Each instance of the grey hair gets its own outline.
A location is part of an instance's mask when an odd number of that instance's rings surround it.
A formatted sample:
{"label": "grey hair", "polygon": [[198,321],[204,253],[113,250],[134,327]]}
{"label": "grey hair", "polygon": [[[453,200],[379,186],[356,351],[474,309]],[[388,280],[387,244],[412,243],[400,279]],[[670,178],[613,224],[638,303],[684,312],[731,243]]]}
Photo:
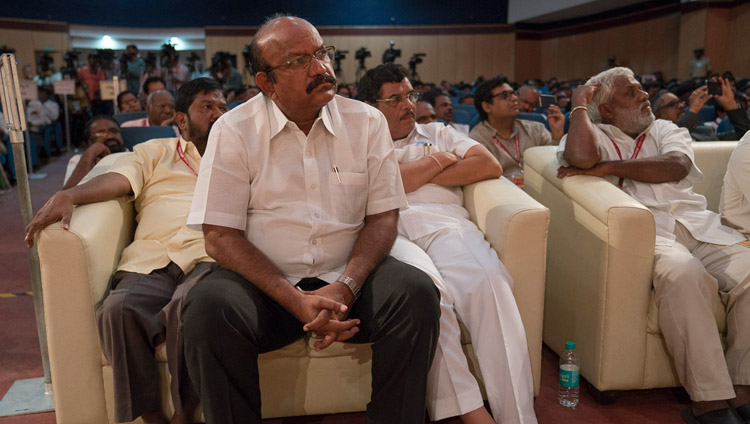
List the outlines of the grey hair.
{"label": "grey hair", "polygon": [[624,67],[615,67],[602,72],[590,78],[585,84],[590,85],[600,84],[600,90],[594,94],[592,100],[587,106],[588,112],[593,123],[601,123],[602,118],[599,109],[599,105],[607,103],[611,100],[614,94],[614,82],[616,78],[622,76],[627,77],[629,76],[634,77],[634,73],[631,69]]}
{"label": "grey hair", "polygon": [[539,94],[539,90],[536,88],[530,85],[522,85],[518,90],[519,94],[520,93],[531,90],[533,93]]}
{"label": "grey hair", "polygon": [[175,99],[174,98],[170,92],[166,90],[157,90],[150,93],[147,98],[147,105],[152,105],[155,95],[160,94],[167,94],[173,100]]}

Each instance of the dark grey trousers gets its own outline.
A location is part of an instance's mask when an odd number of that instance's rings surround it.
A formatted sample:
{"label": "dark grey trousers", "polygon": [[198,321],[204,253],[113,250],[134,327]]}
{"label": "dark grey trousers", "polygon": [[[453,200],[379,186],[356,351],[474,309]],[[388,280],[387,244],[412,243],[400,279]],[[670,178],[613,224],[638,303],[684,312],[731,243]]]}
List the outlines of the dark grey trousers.
{"label": "dark grey trousers", "polygon": [[[261,399],[257,361],[258,355],[287,345],[304,336],[303,323],[236,273],[219,267],[195,286],[187,296],[182,313],[185,354],[190,376],[200,395],[207,424],[238,424],[261,423]],[[360,298],[351,308],[350,317],[360,319],[360,331],[348,342],[357,343],[373,342],[372,381],[372,397],[367,406],[368,423],[391,424],[424,423],[425,413],[426,379],[437,343],[439,326],[439,294],[431,279],[418,269],[389,257],[367,278]]]}
{"label": "dark grey trousers", "polygon": [[98,331],[103,352],[113,369],[115,410],[115,422],[131,422],[144,413],[162,408],[159,371],[154,357],[156,346],[166,341],[169,370],[172,376],[171,394],[176,411],[182,412],[185,405],[197,406],[197,395],[191,385],[183,359],[181,344],[179,311],[189,288],[210,270],[212,263],[204,262],[198,265],[185,276],[175,263],[147,274],[119,271],[113,275],[111,291],[97,310]]}

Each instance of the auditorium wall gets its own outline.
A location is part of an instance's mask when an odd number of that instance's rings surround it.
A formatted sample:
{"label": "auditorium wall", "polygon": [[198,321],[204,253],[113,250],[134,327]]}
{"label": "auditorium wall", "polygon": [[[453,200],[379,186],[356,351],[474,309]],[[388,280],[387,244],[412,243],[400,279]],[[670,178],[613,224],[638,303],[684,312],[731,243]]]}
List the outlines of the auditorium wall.
{"label": "auditorium wall", "polygon": [[[427,53],[416,69],[423,81],[473,81],[479,74],[487,77],[503,74],[516,81],[532,78],[585,78],[605,68],[608,56],[615,56],[621,65],[632,67],[636,73],[662,72],[666,78],[686,78],[693,49],[703,46],[716,72],[732,70],[737,77],[750,76],[750,57],[745,44],[750,25],[750,1],[728,7],[704,7],[691,10],[679,10],[651,19],[635,19],[632,23],[620,24],[617,19],[592,27],[576,27],[555,33],[523,30],[515,31],[509,25],[382,27],[320,27],[326,42],[349,52],[342,64],[344,81],[354,81],[357,65],[354,51],[365,46],[373,55],[366,60],[367,69],[380,63],[383,52],[392,40],[403,53],[396,63],[406,64],[413,53]],[[71,40],[65,22],[11,20],[0,18],[0,44],[15,48],[20,68],[26,64],[33,64],[36,52],[49,51],[57,67],[62,66],[62,54],[70,48]],[[254,28],[205,27],[206,58],[221,49],[237,55],[240,73],[245,70],[241,52],[250,41]],[[247,82],[253,82],[248,73],[244,74]]]}
{"label": "auditorium wall", "polygon": [[[395,61],[408,68],[409,58],[415,53],[425,53],[422,63],[417,66],[417,72],[423,81],[439,82],[443,80],[452,81],[473,81],[479,74],[488,77],[498,74],[513,75],[514,71],[515,42],[513,33],[451,34],[439,34],[447,29],[443,27],[430,34],[427,29],[414,30],[419,34],[362,35],[362,29],[330,28],[321,28],[325,44],[336,46],[338,50],[349,51],[342,63],[343,80],[351,83],[356,75],[358,64],[354,53],[363,46],[370,51],[372,56],[366,59],[365,66],[369,69],[381,64],[383,54],[392,39],[395,43],[394,47],[401,50],[401,57]],[[212,35],[212,30],[207,27],[206,44],[206,53],[208,58],[219,50],[227,50],[241,58],[241,52],[250,41],[251,29],[234,29],[239,35]],[[401,28],[400,32],[411,32],[407,29]],[[240,71],[245,68],[242,63]]]}
{"label": "auditorium wall", "polygon": [[[63,62],[63,55],[70,47],[70,39],[66,24],[57,22],[27,21],[16,20],[11,25],[6,22],[0,22],[0,46],[4,45],[15,49],[20,73],[24,65],[29,64],[35,69],[35,53],[45,51],[53,57],[55,66],[59,69]],[[44,30],[31,30],[20,28],[9,28],[24,25],[33,26],[39,28],[47,28]]]}

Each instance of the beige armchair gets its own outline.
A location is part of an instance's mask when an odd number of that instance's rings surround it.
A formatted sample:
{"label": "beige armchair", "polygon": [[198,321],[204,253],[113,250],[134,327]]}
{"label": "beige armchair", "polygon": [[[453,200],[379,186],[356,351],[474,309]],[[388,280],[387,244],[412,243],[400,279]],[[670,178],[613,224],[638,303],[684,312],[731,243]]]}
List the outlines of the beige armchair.
{"label": "beige armchair", "polygon": [[[544,319],[544,342],[559,354],[567,340],[575,341],[581,364],[581,373],[596,390],[601,402],[613,401],[615,394],[607,391],[680,386],[657,323],[657,309],[652,294],[652,275],[655,234],[653,213],[619,189],[610,181],[596,177],[580,176],[558,179],[555,174],[559,166],[554,145],[529,149],[525,153],[525,191],[550,209],[552,216],[549,229],[546,293]],[[694,187],[697,192],[707,197],[709,208],[716,212],[726,165],[737,142],[703,142],[694,144],[696,165],[704,172],[705,179]],[[714,300],[716,321],[721,332],[725,332],[724,311],[717,294]]]}
{"label": "beige armchair", "polygon": [[[132,239],[135,224],[132,204],[120,199],[75,208],[69,231],[62,230],[59,224],[51,225],[41,232],[38,242],[44,294],[51,367],[57,422],[61,424],[100,424],[113,422],[112,372],[101,352],[95,326],[95,308],[106,292],[109,278],[118,263],[120,252]],[[371,346],[337,343],[321,352],[315,352],[308,341],[301,340],[282,349],[261,355],[259,359],[264,417],[273,417],[363,411],[370,396]],[[538,395],[541,362],[542,318],[546,240],[549,211],[506,180],[500,179],[466,186],[466,205],[475,221],[504,261],[515,281],[515,292],[527,334],[536,391]],[[160,346],[155,359],[161,363],[164,412],[171,417],[173,410],[168,394],[169,377],[166,365],[165,348]],[[103,160],[86,179],[105,171],[114,158],[112,154]],[[467,336],[466,351],[472,352]]]}

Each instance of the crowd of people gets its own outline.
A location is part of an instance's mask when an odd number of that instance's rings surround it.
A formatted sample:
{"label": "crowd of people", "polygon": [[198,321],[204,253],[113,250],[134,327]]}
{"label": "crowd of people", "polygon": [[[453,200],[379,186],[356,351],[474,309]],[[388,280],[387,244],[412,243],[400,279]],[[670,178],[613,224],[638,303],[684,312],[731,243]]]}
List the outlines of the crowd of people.
{"label": "crowd of people", "polygon": [[[128,196],[134,199],[139,219],[134,242],[124,250],[110,292],[96,311],[102,348],[114,371],[115,421],[168,422],[161,409],[159,374],[153,359],[156,345],[167,341],[175,414],[171,423],[189,423],[200,399],[208,423],[261,423],[257,354],[282,347],[312,331],[317,337],[315,349],[324,349],[334,342],[373,343],[372,398],[366,410],[370,423],[420,423],[426,407],[433,421],[459,415],[465,423],[535,423],[532,375],[525,335],[508,271],[463,208],[461,185],[504,176],[523,188],[523,151],[531,146],[558,145],[561,178],[579,174],[619,177],[622,189],[653,211],[657,225],[654,285],[660,312],[659,323],[677,373],[694,402],[682,415],[687,423],[750,421],[748,318],[750,297],[745,294],[750,264],[746,227],[708,211],[691,186],[701,173],[692,162],[691,140],[741,138],[748,129],[747,80],[735,82],[731,74],[706,77],[720,86],[717,94],[709,92],[703,78],[664,82],[658,74],[637,77],[627,68],[615,67],[584,81],[527,81],[519,86],[500,76],[468,83],[434,85],[413,80],[400,65],[384,64],[368,70],[357,84],[338,84],[332,68],[333,48],[325,46],[315,27],[298,17],[272,17],[256,32],[251,45],[251,62],[257,88],[239,89],[231,111],[227,89],[238,77],[229,69],[220,78],[191,77],[172,56],[168,73],[144,77],[135,46],[129,46],[128,89],[116,99],[122,113],[146,109],[147,116],[121,126],[175,126],[175,137],[146,141],[116,160],[108,172],[82,184],[77,184],[101,156],[123,149],[120,126],[96,100],[101,71],[92,60],[80,70],[78,80],[94,113],[84,126],[86,148],[72,167],[64,188],[39,211],[27,231],[29,246],[40,229],[59,220],[66,228],[75,205]],[[482,374],[489,410],[461,349],[459,321],[469,330]],[[710,293],[718,291],[726,301],[728,335],[726,356],[712,315]],[[694,117],[710,102],[728,116],[733,134]],[[748,202],[735,199],[723,208],[728,214],[750,222]],[[474,105],[477,122],[456,122],[453,110],[456,104]],[[542,110],[539,95],[553,95],[555,102]],[[395,243],[409,257],[389,256]],[[538,120],[520,119],[522,113],[538,115]],[[38,114],[47,109],[40,95]]]}

